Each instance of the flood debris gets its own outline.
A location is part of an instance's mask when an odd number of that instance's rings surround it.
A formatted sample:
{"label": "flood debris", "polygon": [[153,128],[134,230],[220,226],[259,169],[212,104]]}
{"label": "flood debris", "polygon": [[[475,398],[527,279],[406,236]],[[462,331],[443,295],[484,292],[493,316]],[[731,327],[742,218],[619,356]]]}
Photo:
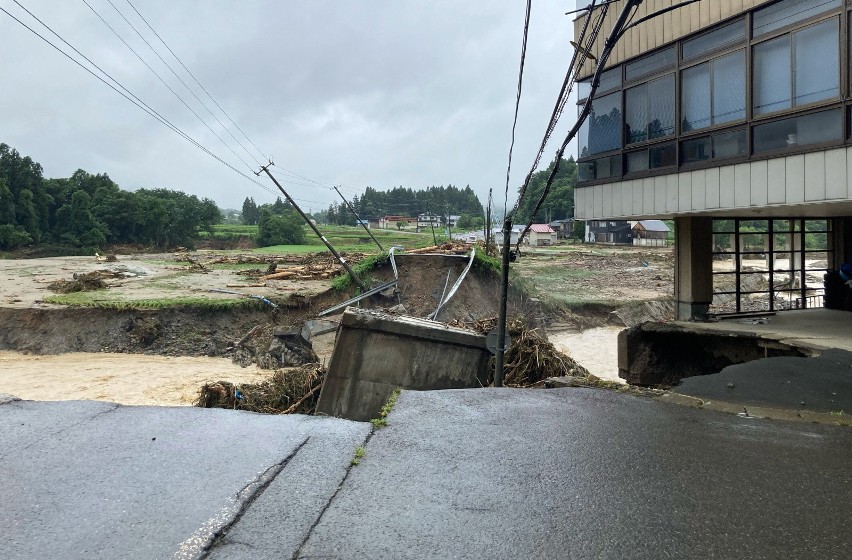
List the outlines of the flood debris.
{"label": "flood debris", "polygon": [[[529,328],[521,319],[512,319],[507,322],[507,331],[511,338],[511,344],[505,354],[504,375],[504,385],[511,387],[541,387],[548,378],[568,376],[585,380],[591,384],[605,383],[568,356],[558,351],[552,343],[537,329]],[[485,334],[496,328],[497,318],[492,317],[469,323],[454,321],[448,324],[477,331]],[[490,363],[492,380],[493,379],[494,359]]]}
{"label": "flood debris", "polygon": [[326,373],[325,369],[321,364],[313,363],[293,369],[277,369],[268,380],[253,384],[235,384],[225,381],[204,384],[199,391],[195,406],[203,408],[224,408],[270,414],[290,414],[294,413],[313,414]]}
{"label": "flood debris", "polygon": [[65,294],[78,292],[93,291],[107,288],[106,282],[104,282],[102,274],[98,271],[85,274],[74,274],[73,280],[59,280],[49,283],[47,288],[53,292]]}

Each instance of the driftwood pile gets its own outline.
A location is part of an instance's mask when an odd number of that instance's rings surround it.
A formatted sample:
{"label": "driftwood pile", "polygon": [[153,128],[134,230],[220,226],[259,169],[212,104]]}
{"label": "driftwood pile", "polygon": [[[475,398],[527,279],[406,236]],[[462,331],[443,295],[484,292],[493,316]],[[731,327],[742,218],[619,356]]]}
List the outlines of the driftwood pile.
{"label": "driftwood pile", "polygon": [[[505,353],[504,368],[504,385],[512,387],[525,387],[540,386],[547,378],[568,376],[587,380],[590,386],[597,386],[605,383],[569,357],[558,351],[538,329],[530,329],[519,319],[507,320],[507,331],[511,337],[510,349]],[[485,334],[496,328],[497,319],[493,317],[470,323],[458,321],[449,324],[453,326],[470,329]],[[493,379],[494,360],[492,357],[491,366]]]}
{"label": "driftwood pile", "polygon": [[63,294],[88,291],[93,291],[109,287],[104,280],[125,277],[124,273],[120,271],[100,270],[83,274],[74,273],[71,280],[58,280],[49,284],[47,288],[52,291]]}
{"label": "driftwood pile", "polygon": [[404,254],[446,254],[459,255],[468,254],[470,251],[470,245],[459,242],[450,242],[442,244],[411,250],[406,250]]}
{"label": "driftwood pile", "polygon": [[201,388],[195,406],[205,408],[224,408],[271,414],[288,414],[295,413],[310,414],[314,413],[326,372],[321,364],[308,364],[298,368],[285,370],[276,370],[268,380],[254,384],[244,384],[236,385],[226,381],[205,384]]}

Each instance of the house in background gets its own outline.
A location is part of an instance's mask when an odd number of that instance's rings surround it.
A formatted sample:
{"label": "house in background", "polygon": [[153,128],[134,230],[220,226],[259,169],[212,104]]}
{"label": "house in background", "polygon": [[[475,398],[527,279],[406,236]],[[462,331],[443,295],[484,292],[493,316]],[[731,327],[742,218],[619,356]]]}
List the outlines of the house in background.
{"label": "house in background", "polygon": [[651,246],[664,247],[668,245],[669,228],[662,220],[642,220],[635,223],[632,228],[633,245],[642,246]]}
{"label": "house in background", "polygon": [[406,216],[386,216],[379,219],[379,229],[396,229],[400,227],[399,224],[406,224],[401,227],[406,227],[411,224],[414,220],[410,217]]}
{"label": "house in background", "polygon": [[430,213],[418,214],[416,228],[417,226],[417,232],[425,231],[429,231],[433,228],[437,229],[441,229],[442,220],[440,216]]}
{"label": "house in background", "polygon": [[525,240],[530,246],[547,246],[556,244],[557,240],[557,232],[551,228],[548,224],[532,224],[527,237]]}
{"label": "house in background", "polygon": [[556,220],[549,224],[552,229],[556,231],[558,239],[569,239],[573,237],[574,218],[568,218],[570,219]]}
{"label": "house in background", "polygon": [[599,243],[632,244],[632,232],[630,223],[625,220],[590,220],[586,222],[585,235],[585,241],[589,243]]}
{"label": "house in background", "polygon": [[[575,189],[575,216],[596,225],[620,220],[675,220],[675,284],[676,318],[683,320],[702,320],[713,314],[822,307],[823,277],[852,258],[852,51],[849,47],[851,2],[840,0],[708,0],[683,6],[663,16],[641,21],[653,11],[677,5],[678,0],[643,1],[634,15],[641,23],[623,34],[603,69],[589,116],[579,132],[578,180]],[[579,105],[586,105],[595,68],[591,60],[577,69]],[[626,0],[609,2],[602,29],[611,29]],[[758,273],[742,263],[766,252],[771,265]],[[608,34],[601,33],[588,51],[599,57]],[[585,13],[575,20],[575,36],[580,36],[586,22]],[[590,15],[593,19],[602,9],[596,6]]]}
{"label": "house in background", "polygon": [[[524,226],[518,225],[514,225],[512,229],[510,237],[510,244],[513,246],[517,245],[520,234],[524,230]],[[492,228],[492,236],[495,242],[498,246],[502,246],[504,241],[502,228]]]}

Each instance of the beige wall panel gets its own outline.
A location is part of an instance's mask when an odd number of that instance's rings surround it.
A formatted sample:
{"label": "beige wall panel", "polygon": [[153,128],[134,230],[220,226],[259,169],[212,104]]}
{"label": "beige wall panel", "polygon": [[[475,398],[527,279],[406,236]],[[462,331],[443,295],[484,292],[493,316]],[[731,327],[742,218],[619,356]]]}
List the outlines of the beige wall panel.
{"label": "beige wall panel", "polygon": [[751,201],[751,166],[748,162],[733,166],[735,176],[734,189],[735,187],[734,197],[735,207],[746,207],[750,205]]}
{"label": "beige wall panel", "polygon": [[709,4],[710,13],[709,16],[710,21],[717,22],[722,21],[723,18],[722,13],[722,4],[730,3],[730,0],[720,0],[722,1],[708,2],[702,2]]}
{"label": "beige wall panel", "polygon": [[602,211],[604,216],[611,217],[613,214],[613,184],[606,184],[602,186],[603,207]]}
{"label": "beige wall panel", "polygon": [[750,205],[755,206],[762,206],[768,204],[768,162],[767,160],[750,163]]}
{"label": "beige wall panel", "polygon": [[585,188],[582,189],[584,196],[583,204],[584,212],[586,218],[590,218],[594,216],[593,205],[593,188]]}
{"label": "beige wall panel", "polygon": [[711,21],[710,16],[710,3],[705,0],[697,3],[696,5],[698,6],[700,11],[699,25],[700,29],[709,25]]}
{"label": "beige wall panel", "polygon": [[770,204],[780,204],[786,202],[786,161],[782,158],[767,160],[768,184],[767,202]]}
{"label": "beige wall panel", "polygon": [[665,176],[654,177],[654,202],[653,211],[654,213],[665,212],[666,207],[667,187],[667,180]]}
{"label": "beige wall panel", "polygon": [[796,155],[785,158],[786,170],[786,197],[785,202],[789,204],[803,202],[804,200],[805,176],[805,164],[803,155]]}
{"label": "beige wall panel", "polygon": [[641,180],[642,184],[643,198],[642,208],[645,215],[654,211],[655,193],[654,178],[646,178]]}
{"label": "beige wall panel", "polygon": [[593,187],[593,197],[594,201],[593,205],[594,215],[597,216],[603,216],[603,185],[597,185]]}
{"label": "beige wall panel", "polygon": [[673,23],[674,17],[673,12],[667,12],[661,17],[663,30],[662,37],[662,45],[670,42],[675,38],[673,27]]}
{"label": "beige wall panel", "polygon": [[705,208],[710,209],[719,208],[720,204],[720,168],[708,168],[706,171],[705,198]]}
{"label": "beige wall panel", "polygon": [[847,148],[832,150],[825,152],[826,199],[837,199],[846,198],[848,192],[847,183],[848,179],[847,170]]}
{"label": "beige wall panel", "polygon": [[633,200],[632,210],[633,214],[637,215],[643,213],[644,197],[644,183],[642,179],[632,181],[632,202]]}
{"label": "beige wall panel", "polygon": [[618,183],[613,183],[609,185],[610,189],[611,205],[611,216],[618,216],[622,215],[621,209],[622,205],[622,197],[621,192],[623,188],[623,181]]}
{"label": "beige wall panel", "polygon": [[681,212],[692,211],[692,199],[693,173],[687,172],[680,174],[678,184],[678,206],[677,210]]}
{"label": "beige wall panel", "polygon": [[719,180],[720,184],[719,191],[719,202],[718,206],[722,208],[728,208],[735,207],[735,168],[732,166],[726,166],[719,169]]}
{"label": "beige wall panel", "polygon": [[633,185],[632,181],[624,181],[621,193],[622,200],[621,209],[621,215],[631,215],[633,211]]}
{"label": "beige wall panel", "polygon": [[576,218],[581,219],[585,219],[586,215],[583,209],[583,204],[585,193],[586,188],[575,188],[574,193],[574,201],[575,209],[574,213]]}
{"label": "beige wall panel", "polygon": [[679,174],[674,173],[665,176],[666,182],[666,201],[665,210],[668,212],[677,212],[679,209],[678,205],[679,187]]}
{"label": "beige wall panel", "polygon": [[818,201],[825,200],[826,196],[825,153],[821,151],[805,154],[805,175],[806,179],[805,188],[805,201]]}
{"label": "beige wall panel", "polygon": [[695,210],[704,210],[706,207],[706,170],[699,170],[691,172],[692,178],[692,208]]}

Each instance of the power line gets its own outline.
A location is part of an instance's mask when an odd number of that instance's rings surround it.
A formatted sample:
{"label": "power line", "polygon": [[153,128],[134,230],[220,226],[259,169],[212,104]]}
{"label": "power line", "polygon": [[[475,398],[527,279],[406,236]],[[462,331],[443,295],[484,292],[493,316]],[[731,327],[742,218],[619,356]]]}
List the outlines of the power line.
{"label": "power line", "polygon": [[105,20],[97,10],[91,6],[87,0],[82,0],[85,5],[100,19],[121,42],[151,71],[158,79],[187,109],[238,159],[251,171],[253,168],[226,143],[198,114],[198,113],[189,106],[186,102],[160,75],[113,27]]}
{"label": "power line", "polygon": [[246,153],[251,158],[253,158],[257,165],[262,165],[260,161],[251,153],[246,148],[207,106],[175,71],[171,66],[139,31],[115,5],[112,0],[107,0],[112,7],[141,39],[180,82],[184,87],[196,100],[216,121]]}
{"label": "power line", "polygon": [[527,44],[531,9],[531,0],[527,0],[521,52],[517,90],[510,146],[507,169],[504,202],[506,206],[508,199],[508,193],[513,150],[515,142],[515,135],[519,109],[522,92],[524,68]]}
{"label": "power line", "polygon": [[87,57],[31,12],[21,5],[17,0],[13,0],[32,17],[106,76],[119,87],[113,85],[59,47],[54,43],[1,6],[0,10],[71,61],[103,83],[108,87],[154,118],[159,122],[228,168],[271,194],[276,194],[272,189],[250,177],[230,164],[202,145],[153,109],[95,64]]}
{"label": "power line", "polygon": [[167,49],[193,79],[195,82],[213,102],[225,116],[257,151],[261,155],[263,160],[270,160],[248,136],[213,97],[168,45],[144,17],[129,0],[125,0],[154,34],[157,38]]}

